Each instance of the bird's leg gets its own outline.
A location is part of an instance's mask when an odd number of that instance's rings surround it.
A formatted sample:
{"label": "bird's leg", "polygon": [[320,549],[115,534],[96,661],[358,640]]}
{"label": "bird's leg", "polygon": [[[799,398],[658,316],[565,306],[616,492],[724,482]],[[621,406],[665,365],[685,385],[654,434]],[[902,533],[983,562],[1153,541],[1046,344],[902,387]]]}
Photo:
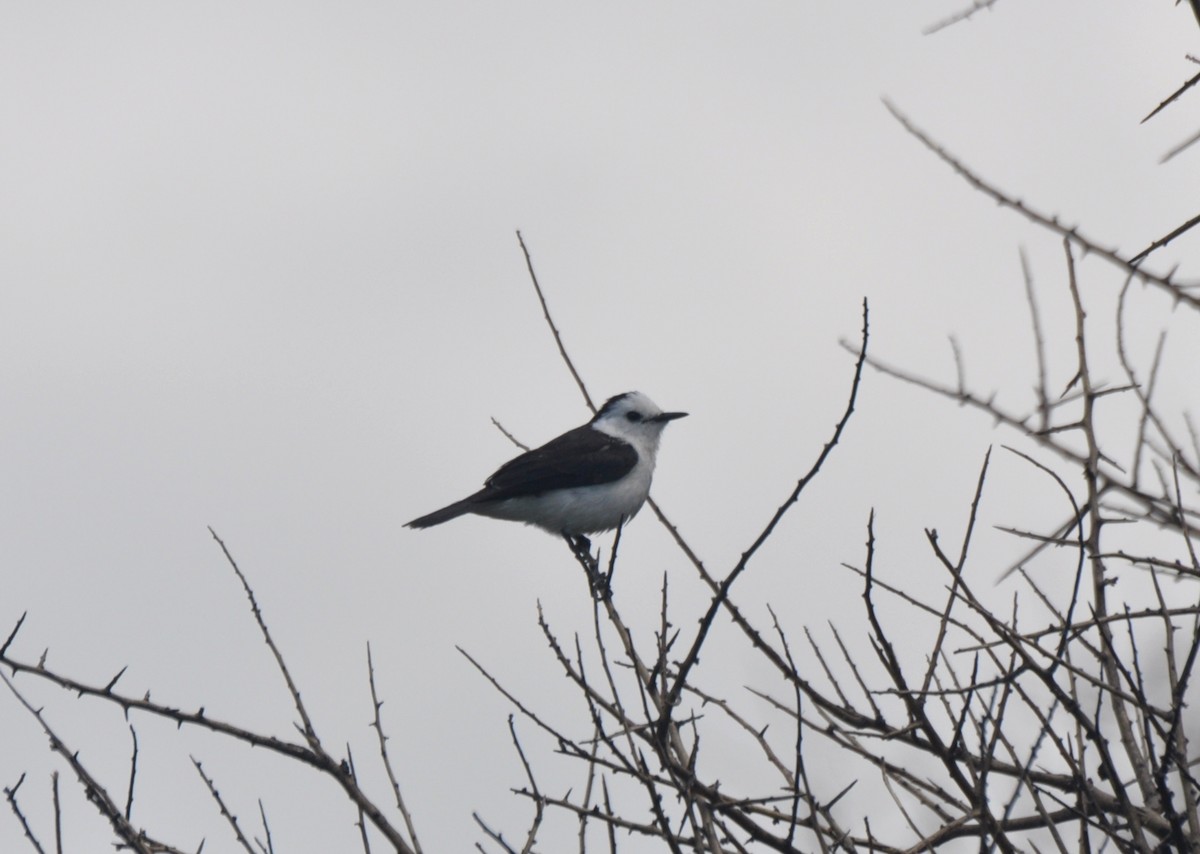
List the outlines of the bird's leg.
{"label": "bird's leg", "polygon": [[585,568],[593,594],[599,599],[608,589],[607,577],[601,573],[597,557],[592,555],[590,539],[584,535],[572,535],[564,532],[563,537],[567,542],[576,558]]}
{"label": "bird's leg", "polygon": [[590,541],[586,536],[570,534],[563,532],[562,536],[568,544],[576,558],[591,563],[595,563],[595,559],[591,555],[591,545]]}
{"label": "bird's leg", "polygon": [[607,590],[611,590],[612,581],[615,571],[617,554],[626,517],[622,516],[616,527],[608,561],[608,571],[605,577],[604,585]]}

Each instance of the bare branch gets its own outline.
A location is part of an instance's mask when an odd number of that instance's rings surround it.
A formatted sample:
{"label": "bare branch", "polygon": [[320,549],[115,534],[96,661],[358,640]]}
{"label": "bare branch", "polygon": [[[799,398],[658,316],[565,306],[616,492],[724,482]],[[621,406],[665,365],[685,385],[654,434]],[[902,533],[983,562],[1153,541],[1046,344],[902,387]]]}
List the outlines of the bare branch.
{"label": "bare branch", "polygon": [[218,806],[222,816],[231,827],[239,844],[250,854],[257,854],[242,832],[236,817],[231,813],[217,789],[214,780],[204,772],[201,763],[192,755],[190,758],[196,770],[208,789],[210,794]]}
{"label": "bare branch", "polygon": [[1184,283],[1173,281],[1169,275],[1159,275],[1144,270],[1132,260],[1121,256],[1117,250],[1105,248],[1080,233],[1077,227],[1068,227],[1061,224],[1056,217],[1047,216],[1032,209],[1019,200],[1007,195],[986,182],[922,131],[885,98],[884,105],[906,130],[952,168],[972,186],[998,203],[1015,211],[1036,224],[1059,235],[1088,252],[1106,260],[1130,274],[1166,292],[1177,302],[1183,303],[1194,309],[1200,309],[1200,298],[1189,293],[1186,289],[1196,287],[1199,283]]}
{"label": "bare branch", "polygon": [[554,338],[561,357],[576,383],[589,410],[594,414],[597,409],[582,379],[566,351],[560,334],[551,317],[546,299],[534,271],[530,255],[520,231],[517,231],[518,241],[525,259],[527,268],[546,321]]}
{"label": "bare branch", "polygon": [[27,818],[21,810],[17,800],[17,793],[25,779],[26,775],[23,773],[14,785],[3,789],[5,797],[9,804],[11,809],[21,826],[25,836],[38,854],[45,854],[45,850],[31,828]]}
{"label": "bare branch", "polygon": [[412,818],[404,800],[387,748],[388,737],[383,730],[381,719],[381,710],[383,702],[378,698],[371,647],[369,642],[367,646],[368,682],[372,701],[373,715],[371,726],[376,732],[382,762],[389,781],[396,804],[404,822],[415,854],[422,854],[422,849],[418,839]]}

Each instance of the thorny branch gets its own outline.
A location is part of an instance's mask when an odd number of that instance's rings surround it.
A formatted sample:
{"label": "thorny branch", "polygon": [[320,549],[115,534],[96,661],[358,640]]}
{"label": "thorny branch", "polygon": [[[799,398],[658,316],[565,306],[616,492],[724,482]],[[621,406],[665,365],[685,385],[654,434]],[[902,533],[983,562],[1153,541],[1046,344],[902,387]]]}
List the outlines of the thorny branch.
{"label": "thorny branch", "polygon": [[[1197,798],[1182,721],[1183,693],[1200,645],[1200,604],[1150,606],[1111,614],[1111,580],[1104,561],[1118,557],[1188,577],[1197,573],[1186,560],[1108,550],[1102,532],[1116,520],[1189,533],[1200,513],[1184,502],[1181,489],[1149,491],[1138,478],[1141,463],[1131,465],[1103,445],[1097,401],[1118,391],[1134,392],[1143,403],[1143,424],[1155,424],[1156,457],[1177,460],[1175,472],[1193,471],[1126,355],[1129,387],[1107,388],[1092,379],[1081,294],[1070,246],[1077,245],[1189,304],[1197,302],[1172,278],[1152,274],[1001,194],[906,123],[909,128],[979,188],[1062,237],[1067,248],[1067,288],[1076,304],[1076,370],[1065,394],[1052,400],[1046,351],[1057,335],[1040,320],[1028,261],[1021,260],[1037,345],[1037,408],[1029,415],[999,408],[993,396],[974,393],[960,371],[957,384],[945,387],[859,354],[861,362],[986,412],[996,423],[1082,471],[1082,483],[1020,449],[1013,452],[1046,473],[1071,501],[1071,518],[1016,565],[1033,603],[1014,595],[1009,614],[1002,617],[967,581],[968,558],[987,471],[980,473],[966,534],[955,558],[943,552],[934,530],[929,535],[936,560],[951,575],[940,607],[880,578],[873,534],[868,553],[866,615],[873,628],[875,664],[859,659],[834,629],[844,666],[828,662],[809,633],[825,690],[791,656],[779,617],[772,616],[779,644],[768,643],[727,589],[737,571],[718,581],[657,506],[658,516],[714,596],[697,633],[677,662],[664,653],[680,636],[667,620],[665,599],[655,652],[640,650],[609,589],[596,601],[610,634],[598,623],[592,655],[605,679],[590,678],[581,650],[569,657],[543,616],[540,623],[562,669],[585,700],[592,722],[592,737],[579,742],[522,702],[517,707],[556,741],[562,754],[587,764],[589,779],[598,772],[607,793],[623,778],[648,795],[651,823],[627,823],[619,810],[589,816],[607,826],[658,838],[671,850],[858,850],[925,850],[969,836],[996,850],[1024,850],[1044,840],[1060,851],[1070,850],[1068,826],[1087,850],[1105,840],[1122,850],[1155,850],[1164,845],[1189,851]],[[770,699],[772,708],[795,717],[796,768],[783,763],[778,746],[735,699],[719,698],[701,685],[695,667],[716,611],[722,609],[795,693],[791,703]],[[840,794],[821,798],[799,760],[806,733],[875,768],[916,837],[892,846],[863,823],[846,822],[834,813]],[[701,745],[719,737],[713,708],[755,744],[764,762],[783,775],[791,795],[746,792],[737,796],[699,775]],[[932,641],[917,682],[911,682],[892,628],[883,621],[879,590],[931,621]],[[1174,634],[1176,617],[1192,616],[1188,645],[1167,645],[1170,697],[1151,697],[1144,652],[1145,633],[1132,627],[1158,618]],[[1031,561],[1055,562],[1063,549],[1069,552],[1065,603],[1057,604],[1026,568]],[[587,807],[570,798],[547,798],[547,807],[583,815]],[[1178,767],[1173,796],[1161,781],[1168,766]],[[1051,617],[1050,626],[1030,627],[1038,607]],[[1151,439],[1144,425],[1134,452],[1138,460]],[[1122,643],[1110,629],[1120,620],[1130,627]],[[889,684],[881,687],[871,671],[881,667]],[[962,651],[972,654],[968,671],[959,670]],[[852,700],[846,682],[857,686],[864,699]],[[1015,537],[1038,537],[1007,525]],[[1071,443],[1071,435],[1083,436],[1083,450]],[[626,679],[612,676],[623,665]]]}
{"label": "thorny branch", "polygon": [[[644,626],[614,580],[620,539],[615,538],[605,561],[578,547],[570,555],[587,569],[593,624],[582,632],[560,632],[538,604],[538,625],[577,705],[544,710],[504,687],[503,676],[463,652],[531,727],[577,775],[578,784],[563,791],[543,769],[546,757],[508,720],[524,782],[513,791],[533,805],[532,819],[515,834],[474,815],[486,845],[506,852],[551,850],[545,838],[557,815],[568,819],[579,850],[616,850],[632,835],[672,852],[933,851],[960,839],[981,850],[1200,851],[1200,792],[1187,712],[1200,651],[1200,570],[1195,543],[1200,442],[1189,414],[1171,410],[1158,385],[1168,359],[1161,337],[1148,366],[1139,364],[1125,338],[1128,282],[1142,281],[1192,309],[1200,305],[1189,284],[1141,269],[1144,256],[1124,257],[994,188],[888,105],[902,125],[977,189],[1062,239],[1066,261],[1060,280],[1073,308],[1071,329],[1056,329],[1041,318],[1030,263],[1021,256],[1037,369],[1030,406],[1016,409],[970,386],[956,342],[953,383],[940,383],[867,356],[867,305],[846,408],[815,460],[728,573],[713,572],[656,505],[652,507],[695,575],[665,574],[656,619]],[[1004,476],[988,451],[969,496],[963,533],[947,548],[938,527],[927,528],[928,567],[939,572],[940,587],[912,583],[920,568],[895,564],[870,512],[863,568],[849,567],[861,585],[861,622],[852,630],[829,623],[829,643],[805,626],[806,654],[792,654],[790,601],[737,584],[788,513],[822,511],[799,500],[840,440],[856,406],[865,365],[987,415],[1016,458],[1032,465],[1061,513],[1036,525],[1009,525],[990,496]],[[124,670],[106,682],[85,682],[13,653],[24,615],[0,646],[1,676],[128,851],[171,852],[189,849],[153,839],[132,820],[139,747],[135,733],[124,806],[119,806],[41,711],[19,693],[13,679],[33,676],[78,696],[257,746],[333,779],[358,813],[364,851],[380,836],[397,852],[421,851],[387,748],[370,649],[367,672],[377,746],[398,823],[363,789],[351,760],[326,751],[245,575],[213,533],[239,581],[299,718],[297,742],[116,689]],[[1077,252],[1095,254],[1122,271],[1127,283],[1117,299],[1115,359],[1129,384],[1106,387],[1095,369],[1106,349],[1088,323],[1088,306],[1101,298],[1086,288]],[[562,358],[589,407],[593,398],[568,355],[521,235],[517,235],[543,314]],[[750,685],[730,687],[720,666],[729,636],[715,631],[718,612],[729,615]],[[1002,589],[991,586],[1012,561],[977,544],[988,524],[1026,545]],[[47,850],[18,801],[23,775],[4,794],[33,851]],[[198,770],[243,849],[255,850],[197,759]],[[1066,342],[1073,353],[1071,376],[1055,376],[1047,353]],[[703,602],[678,625],[688,583],[699,589]],[[1132,423],[1117,431],[1118,399],[1137,409]]]}
{"label": "thorny branch", "polygon": [[[151,700],[149,691],[142,698],[113,690],[123,670],[103,686],[85,683],[58,673],[45,665],[45,655],[34,664],[15,658],[9,652],[25,619],[23,615],[0,650],[0,663],[15,675],[30,674],[82,697],[94,698],[121,708],[127,717],[132,711],[209,731],[220,736],[268,750],[313,769],[333,779],[356,808],[399,854],[418,854],[414,836],[407,839],[360,786],[349,761],[335,757],[323,747],[283,655],[272,636],[250,584],[217,534],[209,529],[246,594],[256,622],[284,680],[302,722],[297,728],[305,743],[292,742],[212,717],[202,708],[192,712]],[[124,809],[119,808],[76,752],[70,752],[40,710],[33,707],[18,690],[9,677],[0,672],[0,679],[49,735],[51,748],[68,761],[87,797],[109,821],[118,840],[136,852],[176,852],[184,849],[153,839],[132,824],[133,782],[136,772],[136,751],[131,766],[128,801]],[[231,815],[196,760],[192,759],[228,821]],[[233,821],[244,848],[249,845]],[[400,806],[406,823],[411,819]]]}

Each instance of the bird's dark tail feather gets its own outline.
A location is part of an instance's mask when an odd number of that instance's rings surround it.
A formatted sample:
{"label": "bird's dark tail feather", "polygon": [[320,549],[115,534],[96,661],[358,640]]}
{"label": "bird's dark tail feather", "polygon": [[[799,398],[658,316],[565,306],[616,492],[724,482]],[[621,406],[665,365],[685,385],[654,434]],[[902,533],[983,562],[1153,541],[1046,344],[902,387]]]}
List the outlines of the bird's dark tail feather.
{"label": "bird's dark tail feather", "polygon": [[408,522],[405,527],[417,529],[428,528],[448,521],[470,512],[471,508],[471,500],[465,499],[454,503],[431,513]]}

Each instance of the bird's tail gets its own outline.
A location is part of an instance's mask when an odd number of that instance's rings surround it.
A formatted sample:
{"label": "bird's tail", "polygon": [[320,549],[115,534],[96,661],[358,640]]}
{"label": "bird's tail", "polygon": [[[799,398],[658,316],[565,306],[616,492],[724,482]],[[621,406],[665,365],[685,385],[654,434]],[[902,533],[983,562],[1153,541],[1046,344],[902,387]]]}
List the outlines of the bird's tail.
{"label": "bird's tail", "polygon": [[413,520],[405,524],[405,527],[420,529],[431,527],[454,519],[471,511],[471,499],[464,499],[426,515]]}

